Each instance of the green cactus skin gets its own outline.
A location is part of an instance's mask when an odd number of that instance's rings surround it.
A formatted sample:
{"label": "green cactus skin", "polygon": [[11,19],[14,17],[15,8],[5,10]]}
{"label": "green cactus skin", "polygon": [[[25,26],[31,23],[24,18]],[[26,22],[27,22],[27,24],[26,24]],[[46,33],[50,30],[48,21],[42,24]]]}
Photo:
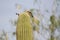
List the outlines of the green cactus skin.
{"label": "green cactus skin", "polygon": [[19,15],[17,23],[16,32],[16,40],[33,40],[33,30],[32,26],[30,22],[30,16],[27,15],[26,12],[23,12],[23,13]]}

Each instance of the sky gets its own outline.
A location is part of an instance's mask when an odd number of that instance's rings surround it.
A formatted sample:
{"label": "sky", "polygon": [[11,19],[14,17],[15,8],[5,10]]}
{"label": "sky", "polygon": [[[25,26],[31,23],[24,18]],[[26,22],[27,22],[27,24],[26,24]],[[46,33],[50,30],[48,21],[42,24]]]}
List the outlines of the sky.
{"label": "sky", "polygon": [[[15,32],[15,27],[10,24],[10,20],[13,19],[11,20],[17,19],[16,13],[19,13],[24,11],[24,9],[30,10],[28,9],[33,8],[38,8],[38,6],[37,5],[33,5],[33,0],[0,0],[0,31],[3,30],[7,32],[11,32],[12,33],[14,30]],[[41,11],[41,15],[42,13],[45,17],[46,18],[48,19],[48,16],[50,16],[52,11],[53,0],[40,0],[41,2],[40,7]],[[20,6],[23,7],[19,10],[16,9],[16,4],[22,5]],[[9,36],[9,40],[12,40],[16,38],[11,38],[14,36],[10,37],[12,36]],[[45,10],[47,9],[49,12],[48,14]],[[43,37],[42,39],[44,40]],[[13,34],[9,34],[11,35]]]}
{"label": "sky", "polygon": [[[32,0],[26,0],[25,2],[24,0],[0,0],[0,26],[2,28],[3,27],[3,28],[6,28],[7,26],[8,30],[10,29],[9,27],[10,25],[9,21],[11,19],[17,18],[16,13],[24,10],[23,9],[30,9],[30,8],[33,8],[34,6],[33,6],[33,1]],[[48,1],[48,0],[46,0],[46,2],[44,2],[44,0],[41,1],[43,3],[41,4],[41,10],[44,11],[46,7],[48,10],[51,11],[51,8],[50,7],[53,7],[51,6],[52,5],[52,1],[51,0]],[[21,4],[22,5],[22,9],[20,11],[19,10],[16,10],[16,6],[15,6],[16,4]],[[35,8],[39,8],[35,6]],[[43,14],[46,14],[42,12]],[[49,5],[49,3],[51,4]],[[51,2],[51,3],[50,2]],[[47,4],[47,5],[46,4]]]}

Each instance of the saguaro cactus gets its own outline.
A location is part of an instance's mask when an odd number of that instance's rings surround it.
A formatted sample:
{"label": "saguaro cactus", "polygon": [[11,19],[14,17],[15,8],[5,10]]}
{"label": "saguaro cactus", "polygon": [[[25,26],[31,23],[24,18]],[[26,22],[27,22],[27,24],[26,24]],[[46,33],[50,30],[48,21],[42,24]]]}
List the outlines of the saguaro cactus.
{"label": "saguaro cactus", "polygon": [[28,12],[23,12],[23,13],[19,15],[17,23],[16,32],[16,39],[19,40],[33,40],[33,30],[32,26],[30,22],[30,20],[31,22],[30,17],[27,13]]}

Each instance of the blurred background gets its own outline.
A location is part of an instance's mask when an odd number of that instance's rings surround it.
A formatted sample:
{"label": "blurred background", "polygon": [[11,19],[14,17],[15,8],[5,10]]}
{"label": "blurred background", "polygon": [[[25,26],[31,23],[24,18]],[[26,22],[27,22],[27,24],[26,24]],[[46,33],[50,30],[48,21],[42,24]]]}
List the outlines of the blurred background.
{"label": "blurred background", "polygon": [[[0,0],[0,40],[16,40],[16,34],[15,36],[16,27],[16,23],[18,16],[17,17],[16,13],[20,13],[26,10],[30,10],[33,14],[33,15],[37,17],[40,22],[40,27],[39,25],[40,30],[39,31],[40,33],[36,35],[37,39],[38,40],[60,40],[60,0]],[[53,27],[52,28],[52,26],[53,26]],[[35,34],[35,33],[34,32],[34,34]]]}

